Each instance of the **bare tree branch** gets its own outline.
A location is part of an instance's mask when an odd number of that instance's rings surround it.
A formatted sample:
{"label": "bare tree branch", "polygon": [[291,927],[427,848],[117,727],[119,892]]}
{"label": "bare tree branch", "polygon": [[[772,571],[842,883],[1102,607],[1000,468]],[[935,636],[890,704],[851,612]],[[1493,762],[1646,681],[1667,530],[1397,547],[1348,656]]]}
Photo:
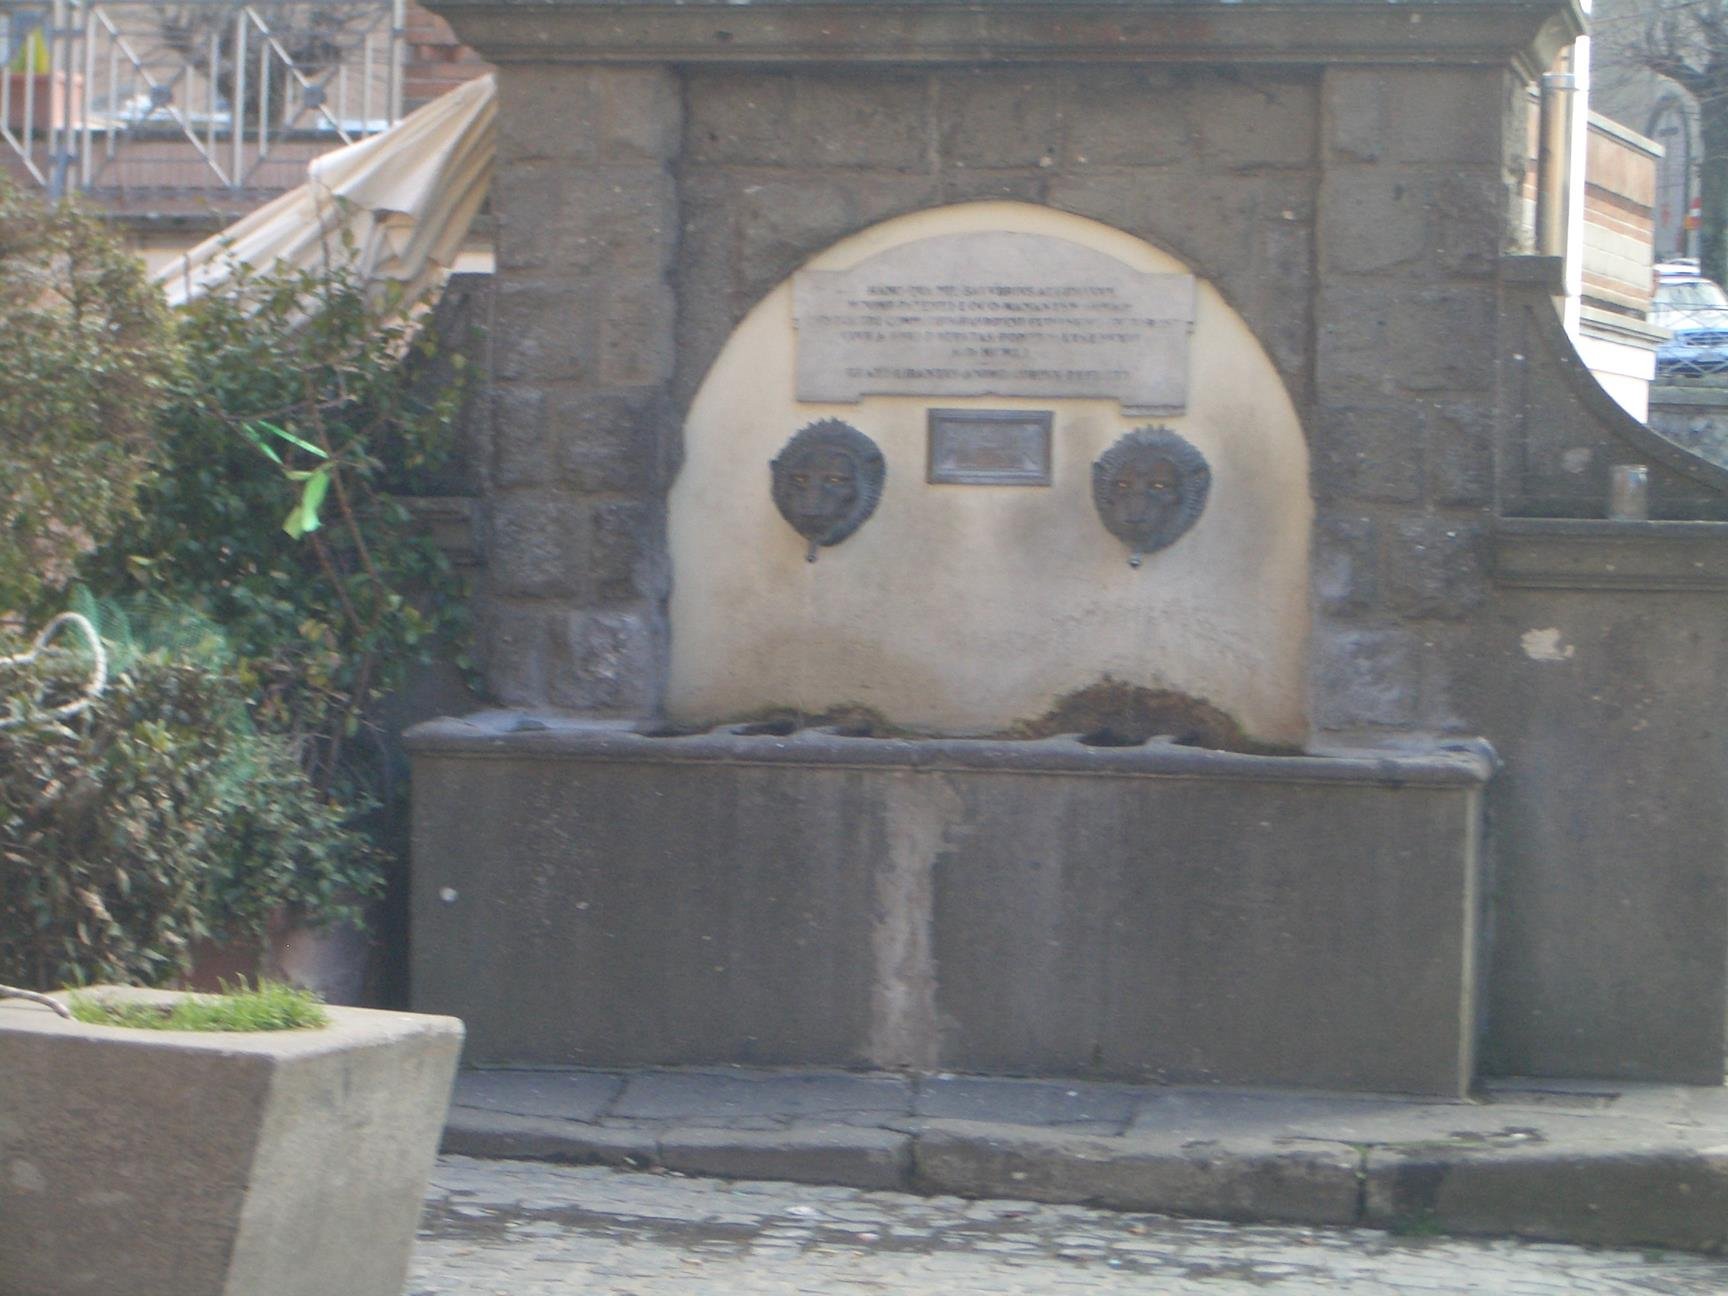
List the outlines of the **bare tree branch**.
{"label": "bare tree branch", "polygon": [[1705,274],[1720,281],[1728,274],[1728,0],[1622,0],[1617,16],[1596,27],[1594,61],[1601,67],[1634,69],[1661,77],[1682,91],[1696,106],[1695,124],[1701,143],[1696,192],[1700,203],[1699,252]]}

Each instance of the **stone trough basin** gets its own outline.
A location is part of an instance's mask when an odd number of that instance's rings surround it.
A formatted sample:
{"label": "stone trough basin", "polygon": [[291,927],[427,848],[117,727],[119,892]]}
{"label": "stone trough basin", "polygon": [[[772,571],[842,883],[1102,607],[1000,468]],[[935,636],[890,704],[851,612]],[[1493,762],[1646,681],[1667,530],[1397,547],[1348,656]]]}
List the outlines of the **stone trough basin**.
{"label": "stone trough basin", "polygon": [[1027,741],[876,738],[768,725],[660,737],[603,723],[493,712],[411,730],[415,796],[413,936],[415,1007],[465,1019],[470,1065],[744,1064],[884,1068],[1462,1095],[1472,1078],[1479,905],[1479,816],[1493,757],[1482,745],[1290,756],[1247,755],[1160,742],[1100,747],[1070,736]]}

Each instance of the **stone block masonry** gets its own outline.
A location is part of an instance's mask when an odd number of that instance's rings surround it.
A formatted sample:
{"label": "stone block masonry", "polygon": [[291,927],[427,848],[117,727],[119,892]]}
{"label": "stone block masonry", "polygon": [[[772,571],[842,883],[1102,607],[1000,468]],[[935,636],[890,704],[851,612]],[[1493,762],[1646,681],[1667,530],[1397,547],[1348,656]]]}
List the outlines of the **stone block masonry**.
{"label": "stone block masonry", "polygon": [[1180,254],[1213,279],[1266,339],[1285,382],[1300,391],[1312,366],[1307,303],[1312,293],[1320,86],[1314,73],[1264,69],[1241,77],[1210,69],[955,69],[882,71],[589,68],[511,63],[505,70],[496,211],[498,258],[493,478],[494,634],[481,647],[494,694],[519,706],[609,697],[601,713],[644,714],[657,710],[664,671],[659,658],[605,665],[606,689],[573,686],[518,655],[539,652],[571,614],[599,611],[631,621],[642,644],[663,644],[663,493],[679,460],[678,415],[743,313],[814,252],[838,238],[891,216],[969,198],[1016,195],[1107,222]]}
{"label": "stone block masonry", "polygon": [[675,254],[680,234],[674,166],[681,141],[682,88],[670,70],[513,68],[502,80],[496,211],[498,279],[493,372],[495,456],[490,475],[492,565],[481,649],[493,695],[515,704],[564,706],[598,714],[641,715],[655,709],[664,648],[663,490],[677,439],[663,392],[673,369]]}
{"label": "stone block masonry", "polygon": [[[1435,531],[1478,528],[1488,502],[1480,415],[1492,377],[1496,279],[1510,169],[1500,117],[1515,78],[1502,67],[1403,69],[1392,93],[1384,70],[1328,67],[940,67],[801,68],[573,66],[510,62],[505,71],[497,203],[499,274],[493,508],[498,626],[592,610],[629,619],[643,644],[665,643],[660,546],[664,490],[679,461],[679,415],[743,313],[820,248],[882,219],[953,201],[1009,194],[1102,221],[1176,253],[1217,286],[1262,339],[1311,429],[1317,493],[1329,512],[1417,513]],[[1470,593],[1418,594],[1395,572],[1327,605],[1321,633],[1356,640],[1413,617],[1453,618]],[[482,645],[495,693],[519,704],[552,703],[553,677],[512,659],[526,641],[515,634]],[[657,657],[607,668],[617,715],[657,711],[665,664]],[[1400,723],[1448,720],[1447,683],[1404,679]],[[1327,713],[1322,689],[1316,728],[1361,728],[1360,707]],[[1368,566],[1410,567],[1391,525],[1378,531],[1393,548]],[[561,688],[565,703],[592,690]]]}
{"label": "stone block masonry", "polygon": [[[633,724],[662,716],[672,660],[667,505],[692,399],[741,320],[809,259],[892,216],[1003,197],[1095,220],[1163,250],[1222,296],[1268,355],[1304,433],[1314,518],[1304,701],[1315,744],[1489,738],[1506,763],[1489,791],[1484,855],[1494,868],[1481,1041],[1489,1071],[1720,1082],[1728,940],[1721,800],[1728,638],[1721,612],[1728,474],[1618,413],[1583,372],[1552,311],[1553,265],[1520,252],[1519,186],[1527,168],[1528,85],[1583,28],[1573,0],[1127,4],[1101,0],[998,4],[956,0],[643,4],[609,0],[439,0],[458,36],[500,67],[499,264],[488,496],[493,577],[479,648],[499,701]],[[1625,461],[1651,465],[1652,523],[1601,521],[1609,468]],[[566,811],[529,781],[496,801],[488,841]],[[804,988],[844,922],[808,940],[783,980]],[[549,879],[576,856],[586,823],[545,847]],[[549,921],[543,905],[498,939],[530,944]],[[825,1007],[809,1030],[846,1031],[857,1025]],[[705,874],[695,862],[664,894],[694,893]],[[442,795],[456,805],[472,798],[459,778]],[[1317,852],[1308,872],[1329,877],[1333,859]],[[916,572],[878,572],[884,590]]]}

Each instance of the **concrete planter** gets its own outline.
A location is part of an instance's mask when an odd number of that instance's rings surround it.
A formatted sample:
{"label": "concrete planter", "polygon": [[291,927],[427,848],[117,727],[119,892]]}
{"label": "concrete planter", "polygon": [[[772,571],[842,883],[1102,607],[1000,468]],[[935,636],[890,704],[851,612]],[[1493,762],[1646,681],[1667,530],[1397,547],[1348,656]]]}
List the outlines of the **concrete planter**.
{"label": "concrete planter", "polygon": [[[399,1296],[464,1032],[453,1018],[332,1007],[323,1030],[235,1034],[144,1031],[70,1023],[38,1005],[0,1000],[0,1296],[124,1292],[139,1296]],[[110,989],[103,992],[169,1002],[173,992]]]}

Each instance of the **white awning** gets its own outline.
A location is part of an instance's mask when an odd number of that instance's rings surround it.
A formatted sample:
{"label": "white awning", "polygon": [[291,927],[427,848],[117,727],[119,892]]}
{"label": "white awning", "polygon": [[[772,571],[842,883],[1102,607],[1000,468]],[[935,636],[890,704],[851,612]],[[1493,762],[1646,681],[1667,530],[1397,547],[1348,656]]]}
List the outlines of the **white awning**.
{"label": "white awning", "polygon": [[373,284],[399,283],[407,300],[440,281],[450,270],[489,187],[495,146],[496,86],[490,75],[446,93],[379,134],[321,156],[308,165],[308,183],[268,203],[158,270],[155,276],[173,306],[212,292],[230,278],[237,264],[260,272],[272,269],[313,269],[340,258]]}

